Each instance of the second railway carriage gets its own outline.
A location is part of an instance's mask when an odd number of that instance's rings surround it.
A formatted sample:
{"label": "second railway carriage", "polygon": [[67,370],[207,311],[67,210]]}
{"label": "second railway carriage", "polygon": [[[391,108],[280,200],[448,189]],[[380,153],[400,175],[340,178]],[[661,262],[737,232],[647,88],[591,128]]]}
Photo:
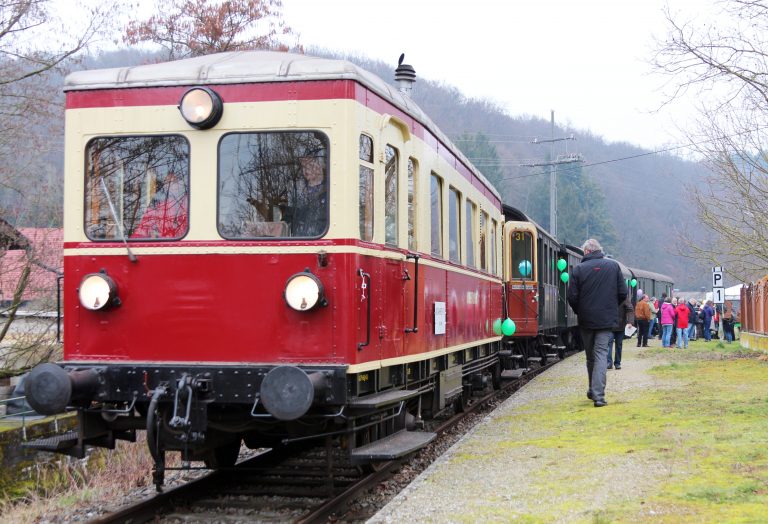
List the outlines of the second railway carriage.
{"label": "second railway carriage", "polygon": [[558,262],[563,259],[566,273],[580,262],[582,254],[580,249],[560,243],[518,209],[504,204],[503,209],[506,221],[505,234],[505,266],[508,277],[505,286],[505,296],[509,317],[515,322],[516,330],[505,342],[508,348],[503,354],[506,358],[505,369],[527,368],[530,361],[545,362],[550,354],[562,356],[566,350],[577,349],[578,338],[575,334],[577,319],[566,300],[567,282],[560,277],[562,271],[558,267]]}
{"label": "second railway carriage", "polygon": [[[214,466],[234,463],[242,439],[253,448],[306,437],[339,436],[355,460],[394,458],[425,444],[433,435],[412,430],[419,418],[465,399],[470,388],[498,377],[499,337],[492,325],[502,314],[502,215],[499,195],[407,95],[348,62],[273,52],[234,52],[151,65],[73,73],[66,82],[64,361],[35,368],[26,388],[35,409],[47,414],[77,408],[79,431],[38,443],[38,447],[82,456],[87,445],[113,446],[116,438],[134,439],[136,429],[146,429],[161,484],[165,451],[176,450]],[[397,73],[406,90],[414,75],[411,66],[402,66]]]}

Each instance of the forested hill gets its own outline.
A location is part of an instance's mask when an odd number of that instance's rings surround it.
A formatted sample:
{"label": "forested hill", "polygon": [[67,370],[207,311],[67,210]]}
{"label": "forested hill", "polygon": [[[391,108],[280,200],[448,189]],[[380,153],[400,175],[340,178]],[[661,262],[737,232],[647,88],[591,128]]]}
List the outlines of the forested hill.
{"label": "forested hill", "polygon": [[[583,157],[583,162],[558,166],[558,200],[559,206],[558,239],[578,246],[591,235],[603,242],[607,252],[629,265],[673,276],[678,289],[697,289],[709,281],[709,269],[677,254],[685,249],[679,239],[680,231],[697,234],[695,212],[687,189],[704,176],[705,167],[670,154],[659,154],[625,143],[609,143],[594,134],[576,129],[556,127],[553,135],[558,138],[574,135],[575,140],[558,142],[554,149],[556,158],[576,153]],[[523,210],[546,228],[549,223],[549,167],[520,167],[521,164],[543,163],[550,160],[550,144],[533,144],[534,139],[549,139],[552,133],[549,114],[538,117],[508,115],[502,108],[487,100],[468,99],[456,88],[431,79],[418,78],[419,64],[411,64],[416,69],[417,78],[412,97],[432,119],[497,187],[506,202]],[[352,57],[345,57],[392,83],[395,65]]]}
{"label": "forested hill", "polygon": [[[685,189],[703,175],[703,167],[668,154],[655,154],[625,143],[607,143],[599,137],[580,130],[556,127],[554,134],[557,138],[573,135],[577,139],[558,143],[555,154],[577,153],[583,156],[583,164],[569,164],[558,167],[559,239],[578,246],[589,236],[600,239],[610,254],[630,265],[670,275],[675,279],[676,287],[690,289],[705,285],[709,278],[708,268],[696,268],[690,260],[677,255],[679,249],[678,232],[682,227],[695,231],[695,214]],[[467,98],[456,88],[432,79],[418,78],[412,96],[432,119],[497,187],[507,203],[523,210],[546,228],[549,222],[549,167],[520,167],[521,164],[549,161],[550,144],[531,144],[535,138],[548,139],[551,133],[549,115],[538,118],[508,115],[492,102]],[[117,67],[157,61],[156,55],[144,52],[121,50],[88,59],[73,69]],[[393,84],[395,57],[392,64],[344,56]],[[62,158],[50,161],[49,172],[61,172]],[[332,53],[313,50],[311,54],[340,57]],[[57,132],[50,140],[58,143],[61,139]],[[411,64],[419,75],[419,64]],[[49,219],[45,224],[27,225],[53,225]],[[60,200],[60,190],[55,193]]]}

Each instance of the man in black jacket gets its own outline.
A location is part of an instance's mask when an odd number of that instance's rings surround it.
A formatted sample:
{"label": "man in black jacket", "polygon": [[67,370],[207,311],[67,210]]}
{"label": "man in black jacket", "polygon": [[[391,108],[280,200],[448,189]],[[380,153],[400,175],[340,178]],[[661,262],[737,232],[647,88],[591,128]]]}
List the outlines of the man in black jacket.
{"label": "man in black jacket", "polygon": [[623,279],[620,267],[616,261],[605,258],[600,244],[594,239],[588,239],[582,247],[584,255],[581,263],[572,270],[567,296],[568,302],[577,315],[584,349],[586,354],[589,385],[587,396],[594,401],[594,407],[606,406],[605,394],[608,347],[612,339],[612,328],[619,323],[618,312],[618,305],[625,301],[629,290]]}

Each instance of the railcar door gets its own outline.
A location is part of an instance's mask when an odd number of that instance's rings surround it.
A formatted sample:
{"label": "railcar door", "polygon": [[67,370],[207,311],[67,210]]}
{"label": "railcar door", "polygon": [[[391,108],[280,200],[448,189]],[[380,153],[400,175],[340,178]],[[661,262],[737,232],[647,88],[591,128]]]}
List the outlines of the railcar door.
{"label": "railcar door", "polygon": [[504,272],[505,278],[507,316],[515,322],[516,326],[515,336],[535,336],[538,331],[539,310],[538,312],[540,268],[541,263],[536,248],[536,234],[535,227],[529,222],[506,222],[504,228],[505,264]]}

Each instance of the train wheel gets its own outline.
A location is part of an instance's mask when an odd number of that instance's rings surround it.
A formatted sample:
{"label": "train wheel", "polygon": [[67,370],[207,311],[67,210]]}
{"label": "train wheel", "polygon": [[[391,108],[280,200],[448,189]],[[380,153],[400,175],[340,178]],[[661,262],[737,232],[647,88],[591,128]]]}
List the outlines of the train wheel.
{"label": "train wheel", "polygon": [[455,399],[453,405],[454,409],[457,413],[461,412],[461,413],[465,412],[468,406],[471,393],[469,388],[465,386],[462,390],[461,394]]}
{"label": "train wheel", "polygon": [[234,466],[239,456],[240,448],[240,439],[237,439],[231,442],[213,449],[207,453],[204,459],[204,462],[207,468],[214,469],[226,468]]}

